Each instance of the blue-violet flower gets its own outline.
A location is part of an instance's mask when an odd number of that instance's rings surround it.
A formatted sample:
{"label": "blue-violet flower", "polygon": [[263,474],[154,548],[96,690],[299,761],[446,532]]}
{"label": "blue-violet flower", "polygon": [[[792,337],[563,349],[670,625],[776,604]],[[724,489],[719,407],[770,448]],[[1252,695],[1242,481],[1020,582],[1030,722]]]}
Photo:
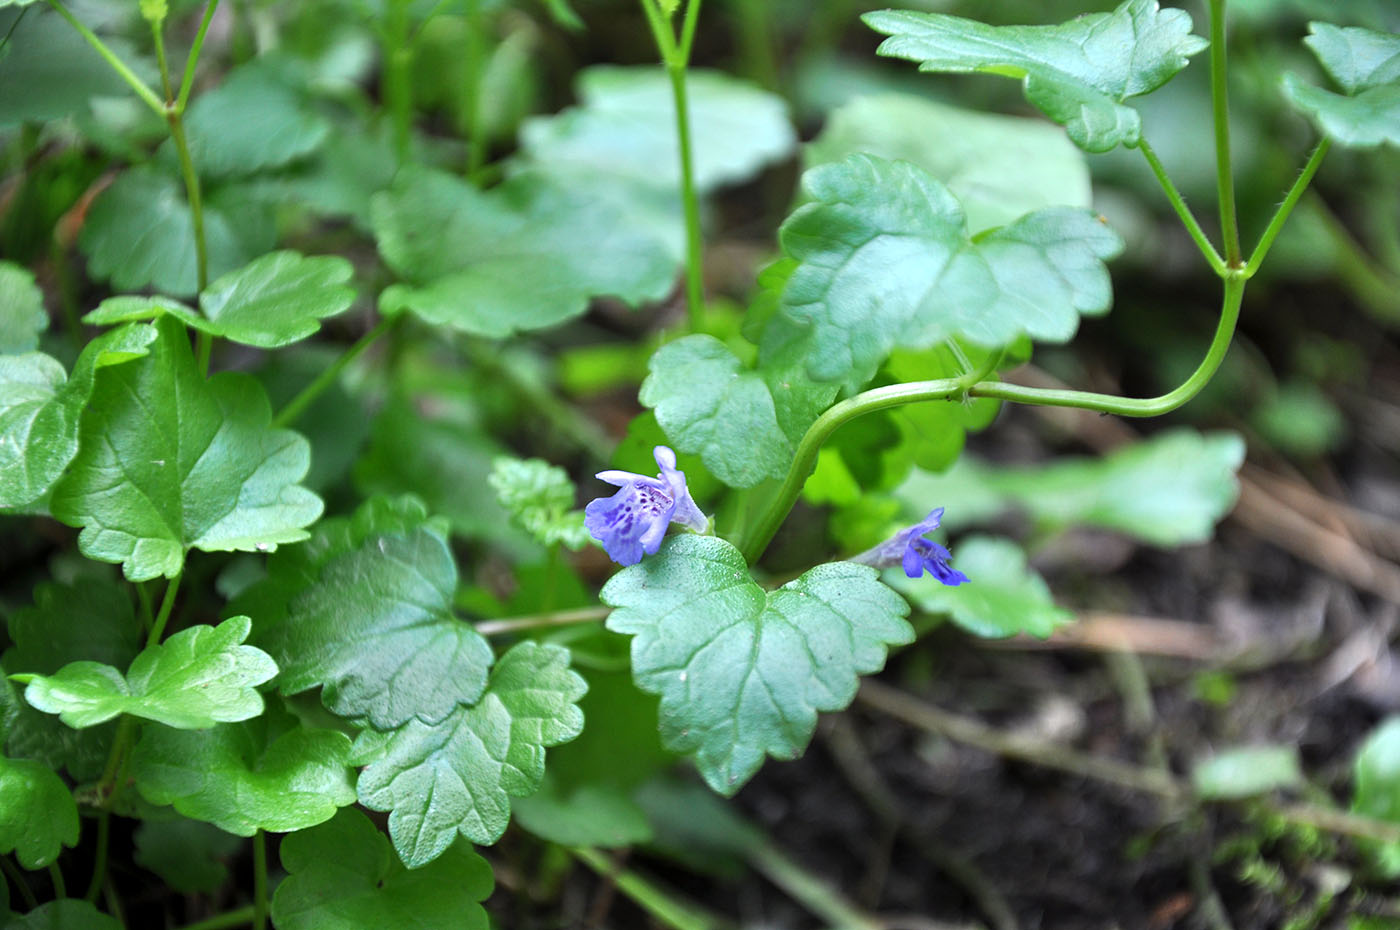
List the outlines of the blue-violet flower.
{"label": "blue-violet flower", "polygon": [[851,561],[883,569],[900,563],[908,578],[918,578],[926,571],[945,585],[956,586],[969,581],[966,575],[950,566],[951,553],[943,546],[923,537],[939,527],[944,508],[933,509],[924,520],[900,532],[881,544],[855,557]]}
{"label": "blue-violet flower", "polygon": [[674,522],[703,533],[708,527],[708,520],[696,505],[687,488],[684,473],[676,469],[676,454],[667,446],[656,446],[653,454],[661,473],[655,478],[619,470],[609,470],[598,473],[595,477],[621,488],[614,496],[592,500],[585,508],[585,527],[603,547],[613,561],[625,566],[638,563],[643,555],[657,553],[670,522]]}

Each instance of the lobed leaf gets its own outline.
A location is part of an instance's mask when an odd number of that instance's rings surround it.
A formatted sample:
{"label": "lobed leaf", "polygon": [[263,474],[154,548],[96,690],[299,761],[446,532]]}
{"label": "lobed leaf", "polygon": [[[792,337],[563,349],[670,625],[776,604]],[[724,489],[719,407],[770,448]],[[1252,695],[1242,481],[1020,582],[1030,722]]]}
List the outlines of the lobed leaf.
{"label": "lobed leaf", "polygon": [[81,529],[79,548],[91,559],[122,563],[126,577],[135,581],[180,574],[187,549],[263,551],[306,538],[304,527],[321,515],[322,502],[297,483],[309,468],[309,445],[293,431],[270,429],[271,409],[260,385],[249,376],[228,371],[205,381],[198,372],[183,325],[165,315],[153,324],[158,336],[149,354],[131,363],[104,369],[97,376],[99,389],[81,416],[79,450],[68,471],[54,487],[51,509],[57,519]]}
{"label": "lobed leaf", "polygon": [[588,687],[582,678],[568,668],[569,651],[557,646],[525,641],[514,646],[496,665],[484,695],[472,707],[459,707],[435,725],[414,718],[391,732],[362,731],[355,745],[355,759],[368,762],[357,783],[360,802],[371,809],[389,812],[389,835],[407,867],[417,868],[433,861],[450,847],[458,833],[477,844],[492,844],[502,835],[510,818],[510,799],[535,792],[544,774],[545,749],[576,737],[583,727],[583,717],[576,704]]}
{"label": "lobed leaf", "polygon": [[0,855],[13,852],[23,867],[31,870],[45,867],[56,860],[63,846],[75,846],[79,838],[79,823],[76,805],[67,787],[55,773],[42,763],[8,758],[0,754]]}
{"label": "lobed leaf", "polygon": [[77,584],[40,583],[34,590],[34,605],[13,611],[6,623],[13,646],[4,654],[4,665],[12,671],[50,675],[71,662],[80,659],[126,666],[136,657],[144,642],[144,636],[126,588],[120,584],[93,579],[86,579]]}
{"label": "lobed leaf", "polygon": [[560,543],[576,551],[586,545],[590,537],[583,524],[583,512],[572,509],[577,491],[565,471],[540,459],[523,460],[501,456],[493,461],[492,471],[487,480],[504,508],[543,545]]}
{"label": "lobed leaf", "polygon": [[244,720],[263,713],[263,701],[255,687],[277,675],[277,667],[269,655],[254,647],[243,645],[252,623],[245,615],[224,620],[218,627],[196,626],[180,631],[163,642],[146,648],[136,657],[125,677],[112,666],[90,661],[68,663],[51,676],[27,674],[10,676],[27,684],[25,699],[39,710],[59,715],[65,724],[76,729],[91,727],[125,713],[157,721],[178,729],[204,729],[217,723]]}
{"label": "lobed leaf", "polygon": [[1065,126],[1072,140],[1088,152],[1107,152],[1118,145],[1135,146],[1140,138],[1140,116],[1124,101],[1159,88],[1187,65],[1189,57],[1207,47],[1207,41],[1192,34],[1190,14],[1178,9],[1161,10],[1157,0],[1126,0],[1110,13],[1088,14],[1056,26],[992,26],[964,18],[942,14],[887,10],[864,14],[863,21],[873,29],[889,36],[879,47],[877,54],[918,61],[921,71],[958,73],[977,72],[1021,78],[1026,99],[1051,119]]}
{"label": "lobed leaf", "polygon": [[389,501],[378,497],[364,504],[352,519],[326,520],[317,526],[311,542],[270,558],[267,579],[244,592],[229,608],[257,617],[255,641],[272,655],[281,670],[276,684],[283,694],[294,694],[321,685],[324,705],[343,717],[366,720],[375,727],[389,729],[416,718],[431,724],[441,721],[460,705],[473,703],[482,695],[493,658],[489,645],[471,626],[456,619],[451,608],[459,577],[442,521],[428,519],[421,505],[411,500]]}
{"label": "lobed leaf", "polygon": [[630,304],[661,298],[670,290],[681,252],[668,210],[640,200],[629,187],[605,182],[577,183],[532,171],[516,175],[494,190],[483,191],[445,173],[419,169],[402,171],[391,189],[374,196],[371,212],[378,247],[388,265],[411,284],[393,285],[381,295],[380,309],[387,314],[409,310],[426,321],[483,336],[498,337],[554,325],[582,313],[594,296],[614,296]]}
{"label": "lobed leaf", "polygon": [[955,567],[971,579],[971,583],[950,587],[930,579],[910,579],[899,569],[887,570],[885,580],[922,611],[933,614],[947,614],[958,626],[981,638],[1001,638],[1024,634],[1045,638],[1056,629],[1073,621],[1073,613],[1055,605],[1052,595],[1042,577],[1028,565],[1024,550],[1011,540],[982,536],[973,536],[958,541],[954,561]]}
{"label": "lobed leaf", "polygon": [[[624,176],[633,181],[679,191],[680,179],[674,100],[668,75],[655,66],[621,67],[604,65],[587,68],[576,79],[580,105],[553,116],[528,119],[521,129],[521,145],[530,158],[547,171]],[[687,108],[693,147],[693,179],[700,192],[749,179],[766,165],[787,158],[797,143],[783,98],[728,75],[702,69],[687,71]]]}
{"label": "lobed leaf", "polygon": [[704,779],[717,792],[730,797],[759,769],[766,755],[788,760],[799,755],[812,737],[818,711],[842,710],[854,698],[859,676],[882,668],[888,647],[913,641],[904,600],[880,583],[874,569],[851,563],[822,564],[769,594],[750,579],[744,558],[735,547],[720,538],[685,535],[669,538],[657,554],[614,575],[599,596],[615,609],[606,622],[609,630],[633,636],[632,667],[639,688],[660,696],[660,728],[666,746],[692,755]]}
{"label": "lobed leaf", "polygon": [[1334,141],[1347,147],[1372,148],[1385,143],[1400,146],[1400,35],[1375,31],[1359,27],[1338,27],[1325,23],[1310,23],[1311,34],[1305,41],[1327,72],[1346,93],[1340,94],[1319,88],[1290,73],[1283,76],[1284,94],[1316,124],[1323,134]]}
{"label": "lobed leaf", "polygon": [[219,86],[197,95],[184,118],[192,161],[200,172],[212,176],[246,174],[282,165],[312,153],[324,142],[331,129],[328,121],[313,109],[298,88],[285,63],[271,64],[266,60],[256,60],[231,70]]}
{"label": "lobed leaf", "polygon": [[349,758],[352,743],[343,733],[300,726],[286,714],[270,713],[244,722],[224,724],[203,730],[179,730],[157,725],[146,725],[132,757],[133,779],[142,796],[152,803],[172,805],[182,815],[213,824],[230,833],[250,837],[258,830],[288,832],[305,829],[330,819],[339,808],[355,802]]}
{"label": "lobed leaf", "polygon": [[480,903],[492,892],[493,880],[489,865],[463,841],[454,842],[437,860],[409,872],[395,860],[384,837],[362,813],[347,809],[326,824],[288,836],[280,845],[281,862],[288,875],[278,886],[272,901],[272,918],[279,930],[362,930],[373,927],[401,930],[433,930],[450,927],[465,930],[487,930],[491,923]]}
{"label": "lobed leaf", "polygon": [[1120,253],[1123,241],[1092,212],[1071,208],[1048,208],[1028,214],[1011,224],[970,238],[962,208],[945,186],[916,165],[855,154],[839,163],[817,167],[804,175],[804,187],[814,201],[794,211],[779,231],[784,252],[799,262],[782,296],[783,313],[812,327],[806,369],[815,380],[843,381],[854,390],[870,378],[893,347],[925,348],[956,336],[987,347],[1006,346],[1022,336],[1063,343],[1075,333],[1080,316],[1106,313],[1113,296],[1104,261]]}

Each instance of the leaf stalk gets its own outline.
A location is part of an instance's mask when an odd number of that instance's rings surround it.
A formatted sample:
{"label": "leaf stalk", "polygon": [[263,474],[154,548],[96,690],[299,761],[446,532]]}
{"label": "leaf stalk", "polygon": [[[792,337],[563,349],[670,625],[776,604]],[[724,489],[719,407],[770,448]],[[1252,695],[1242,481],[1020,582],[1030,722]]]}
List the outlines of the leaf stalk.
{"label": "leaf stalk", "polygon": [[1274,242],[1315,175],[1330,147],[1330,140],[1324,137],[1319,142],[1266,228],[1248,261],[1244,270],[1246,277],[1251,277],[1256,273]]}
{"label": "leaf stalk", "polygon": [[347,349],[330,365],[325,368],[274,417],[271,424],[272,428],[284,428],[295,422],[317,398],[337,380],[344,369],[381,336],[393,327],[399,317],[385,317]]}
{"label": "leaf stalk", "polygon": [[1226,0],[1208,0],[1210,31],[1210,78],[1217,167],[1217,187],[1226,265],[1231,268],[1241,267],[1243,262],[1232,168],[1228,102],[1226,26],[1225,20]]}
{"label": "leaf stalk", "polygon": [[1145,139],[1141,139],[1138,147],[1147,161],[1173,208],[1200,251],[1217,275],[1223,278],[1228,272],[1228,267],[1203,230],[1182,196],[1170,178],[1155,152]]}

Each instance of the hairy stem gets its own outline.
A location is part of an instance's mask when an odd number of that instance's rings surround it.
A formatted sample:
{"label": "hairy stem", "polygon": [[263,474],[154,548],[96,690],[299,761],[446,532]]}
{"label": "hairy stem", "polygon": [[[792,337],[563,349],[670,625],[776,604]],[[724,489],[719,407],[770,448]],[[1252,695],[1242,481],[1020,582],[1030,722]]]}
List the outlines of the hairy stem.
{"label": "hairy stem", "polygon": [[1225,15],[1226,0],[1208,0],[1210,26],[1210,76],[1217,169],[1217,187],[1226,265],[1231,268],[1240,267],[1243,261],[1238,222],[1235,190],[1232,170],[1228,105],[1227,58]]}
{"label": "hairy stem", "polygon": [[333,384],[348,365],[394,325],[398,317],[385,317],[346,350],[330,365],[323,370],[274,417],[271,425],[275,428],[285,427],[295,422],[318,397]]}
{"label": "hairy stem", "polygon": [[1173,208],[1200,251],[1217,275],[1224,277],[1228,270],[1226,264],[1205,233],[1168,175],[1156,154],[1146,140],[1142,139],[1139,143],[1138,147],[1147,161]]}
{"label": "hairy stem", "polygon": [[1317,145],[1281,204],[1266,228],[1248,261],[1244,269],[1246,277],[1253,276],[1258,270],[1269,250],[1315,175],[1330,147],[1330,140],[1324,137]]}
{"label": "hairy stem", "polygon": [[162,90],[165,100],[170,101],[174,96],[170,73],[163,38],[163,19],[150,22],[154,48],[157,58]]}

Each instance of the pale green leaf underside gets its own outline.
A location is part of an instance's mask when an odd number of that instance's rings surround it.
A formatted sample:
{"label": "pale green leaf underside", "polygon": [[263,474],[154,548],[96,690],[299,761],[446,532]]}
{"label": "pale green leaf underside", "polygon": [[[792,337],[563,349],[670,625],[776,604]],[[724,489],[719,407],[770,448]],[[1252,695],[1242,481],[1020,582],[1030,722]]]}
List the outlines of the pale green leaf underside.
{"label": "pale green leaf underside", "polygon": [[465,842],[455,843],[432,863],[409,872],[395,859],[386,839],[362,813],[347,809],[328,823],[285,838],[280,849],[282,865],[289,875],[278,886],[272,901],[272,917],[279,930],[366,930],[372,928],[419,930],[448,927],[457,930],[487,930],[490,922],[480,903],[490,895],[494,884],[489,865]]}
{"label": "pale green leaf underside", "polygon": [[263,551],[306,538],[304,527],[321,515],[322,502],[298,483],[309,468],[309,444],[294,431],[269,429],[272,411],[262,387],[246,374],[226,372],[205,381],[198,372],[184,327],[171,316],[162,316],[154,325],[159,335],[148,356],[98,372],[96,396],[83,413],[80,428],[81,449],[54,490],[50,509],[59,520],[81,528],[79,547],[91,559],[122,563],[126,577],[135,581],[180,574],[187,549]]}
{"label": "pale green leaf underside", "polygon": [[1022,509],[1045,531],[1083,524],[1121,532],[1156,545],[1171,546],[1208,541],[1217,522],[1231,510],[1239,494],[1236,473],[1244,458],[1244,443],[1233,433],[1204,434],[1185,429],[1171,431],[1116,451],[1101,459],[1071,459],[1040,466],[1002,468],[985,465],[966,455],[944,475],[916,473],[898,492],[913,507],[927,507],[927,501],[951,502],[942,524],[951,528],[988,520],[1010,508]]}
{"label": "pale green leaf underside", "polygon": [[692,755],[700,772],[712,789],[727,796],[735,793],[758,770],[767,754],[783,760],[798,757],[812,736],[818,712],[843,709],[854,698],[859,676],[882,669],[888,647],[913,641],[904,600],[879,582],[875,569],[851,563],[824,563],[769,594],[750,579],[744,558],[730,543],[715,537],[684,535],[669,538],[657,554],[618,573],[603,588],[601,600],[615,608],[606,624],[611,631],[635,636],[631,649],[633,672],[639,688],[661,696],[660,724],[663,741],[669,748]]}
{"label": "pale green leaf underside", "polygon": [[889,36],[878,49],[878,54],[918,61],[922,72],[983,72],[1022,79],[1027,100],[1056,122],[1065,126],[1072,140],[1088,152],[1105,152],[1119,145],[1136,146],[1140,136],[1139,114],[1124,103],[1128,98],[1154,91],[1187,65],[1189,57],[1207,47],[1207,42],[1191,33],[1191,16],[1180,9],[1161,10],[1156,0],[1126,0],[1110,13],[1088,14],[1056,26],[992,26],[964,18],[940,14],[890,10],[867,13],[862,20],[873,29]]}
{"label": "pale green leaf underside", "polygon": [[561,647],[526,641],[515,646],[498,661],[484,696],[472,707],[460,707],[434,726],[415,719],[390,733],[363,730],[355,746],[356,760],[369,761],[358,781],[359,802],[374,810],[389,811],[389,831],[399,855],[411,869],[435,860],[459,834],[480,845],[494,843],[506,829],[510,815],[510,798],[535,792],[544,773],[545,748],[571,740],[581,732],[584,718],[575,703],[587,691],[584,680],[568,668],[569,653]]}
{"label": "pale green leaf underside", "polygon": [[277,684],[283,694],[294,694],[321,685],[324,705],[343,717],[368,720],[376,728],[390,729],[416,717],[431,723],[440,721],[460,705],[475,702],[484,690],[493,655],[488,644],[471,626],[455,618],[451,609],[459,575],[444,529],[435,521],[427,521],[420,505],[371,500],[351,520],[324,521],[308,544],[282,552],[270,559],[268,580],[250,589],[229,607],[257,617],[255,641],[272,655],[281,669]]}
{"label": "pale green leaf underside", "polygon": [[593,297],[613,296],[631,304],[658,299],[670,290],[681,253],[669,207],[641,200],[635,190],[601,179],[575,184],[537,172],[525,172],[486,192],[445,173],[415,170],[402,172],[392,188],[372,200],[373,225],[380,252],[392,269],[412,284],[393,285],[381,295],[381,311],[392,314],[408,309],[428,322],[492,338],[550,326],[582,313]]}
{"label": "pale green leaf underside", "polygon": [[969,583],[951,587],[943,585],[929,576],[911,580],[898,568],[885,572],[886,582],[905,595],[918,609],[931,614],[947,614],[958,626],[979,637],[996,638],[1027,634],[1043,638],[1074,619],[1071,612],[1056,606],[1047,585],[1038,573],[1028,566],[1024,551],[1011,540],[981,536],[960,539],[955,548],[953,565],[971,579]]}
{"label": "pale green leaf underside", "polygon": [[34,275],[22,266],[6,261],[0,261],[0,356],[31,352],[38,346],[38,335],[48,327],[48,318],[44,308],[42,294],[34,282]]}
{"label": "pale green leaf underside", "polygon": [[799,262],[782,295],[783,312],[813,328],[806,369],[815,380],[844,381],[854,389],[869,379],[894,347],[926,348],[954,336],[991,348],[1007,345],[1023,335],[1042,341],[1064,342],[1075,333],[1081,316],[1105,313],[1113,301],[1111,283],[1104,261],[1120,253],[1123,241],[1092,212],[1073,208],[1048,208],[1031,213],[1008,225],[970,239],[961,206],[944,185],[916,165],[855,154],[841,162],[816,168],[804,175],[803,185],[814,201],[793,212],[780,231],[784,251]]}
{"label": "pale green leaf underside", "polygon": [[180,729],[199,729],[254,717],[263,712],[263,700],[255,687],[271,679],[278,671],[271,657],[255,647],[242,645],[252,625],[248,617],[233,617],[216,626],[194,626],[140,652],[125,676],[110,665],[88,661],[70,663],[51,676],[15,676],[28,682],[24,697],[34,708],[59,715],[65,724],[76,729],[90,727],[125,713],[156,721]]}
{"label": "pale green leaf underside", "polygon": [[63,846],[75,846],[79,837],[79,820],[75,802],[63,781],[45,765],[36,761],[9,759],[0,754],[0,854],[14,853],[21,864],[29,870],[41,868],[56,860]]}
{"label": "pale green leaf underside", "polygon": [[67,378],[60,363],[39,352],[0,358],[0,508],[20,507],[33,503],[47,493],[77,453],[79,417],[90,396],[97,369],[125,362],[144,355],[156,334],[150,327],[134,326],[111,331],[88,343],[76,361],[72,378]]}
{"label": "pale green leaf underside", "polygon": [[1400,35],[1378,32],[1358,27],[1344,28],[1317,22],[1311,24],[1312,34],[1305,40],[1330,76],[1344,89],[1344,95],[1313,86],[1292,73],[1284,75],[1283,84],[1286,96],[1315,122],[1323,133],[1337,143],[1350,147],[1369,148],[1385,143],[1400,146]]}
{"label": "pale green leaf underside", "polygon": [[151,803],[171,805],[184,816],[211,823],[230,833],[249,837],[259,830],[291,833],[331,819],[339,807],[354,803],[353,773],[348,764],[350,741],[343,733],[295,726],[275,736],[265,716],[240,723],[223,724],[206,730],[179,730],[147,724],[133,757],[132,772],[138,790]]}
{"label": "pale green leaf underside", "polygon": [[807,169],[841,160],[860,151],[888,159],[914,162],[946,185],[963,206],[972,233],[1009,223],[1026,213],[1049,206],[1091,207],[1089,170],[1083,153],[1067,140],[1063,131],[1042,121],[967,110],[914,95],[893,93],[858,97],[831,113],[820,135],[804,148],[803,164]]}
{"label": "pale green leaf underside", "polygon": [[[581,71],[577,84],[581,105],[553,116],[530,119],[520,132],[523,150],[538,164],[551,171],[580,169],[601,174],[620,174],[639,182],[679,189],[680,179],[674,104],[669,78],[663,70],[654,66],[632,67],[597,66]],[[747,180],[767,164],[787,158],[797,142],[782,98],[729,75],[697,68],[687,72],[687,103],[693,147],[694,180],[700,191]]]}
{"label": "pale green leaf underside", "polygon": [[187,325],[216,337],[262,348],[276,348],[294,343],[317,332],[320,319],[348,310],[356,296],[355,290],[348,285],[354,270],[348,261],[338,256],[306,257],[288,250],[267,254],[213,282],[200,297],[201,314],[179,302],[167,298],[124,296],[108,298],[83,318],[85,323],[101,325],[154,319],[162,314],[174,315]]}

